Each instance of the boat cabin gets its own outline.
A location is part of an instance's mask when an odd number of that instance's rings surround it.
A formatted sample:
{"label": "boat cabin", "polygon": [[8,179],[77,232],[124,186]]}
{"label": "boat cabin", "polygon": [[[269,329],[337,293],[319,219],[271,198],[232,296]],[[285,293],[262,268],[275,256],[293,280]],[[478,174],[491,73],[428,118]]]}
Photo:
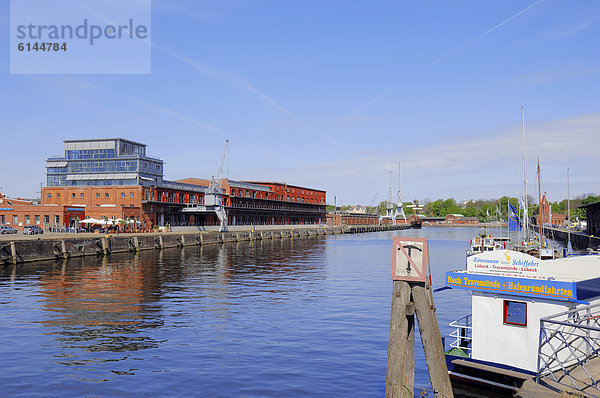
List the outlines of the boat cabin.
{"label": "boat cabin", "polygon": [[469,245],[467,252],[467,256],[494,250],[501,250],[505,249],[509,247],[510,237],[493,237],[490,235],[485,235],[483,236],[477,236],[471,239]]}

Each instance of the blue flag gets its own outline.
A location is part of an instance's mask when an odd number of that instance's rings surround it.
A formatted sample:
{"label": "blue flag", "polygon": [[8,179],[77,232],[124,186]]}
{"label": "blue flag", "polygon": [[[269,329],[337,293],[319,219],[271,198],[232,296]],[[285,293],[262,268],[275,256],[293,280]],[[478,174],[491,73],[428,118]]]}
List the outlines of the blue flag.
{"label": "blue flag", "polygon": [[509,212],[508,217],[509,231],[520,231],[521,227],[519,221],[518,214],[516,209],[510,202],[509,204]]}

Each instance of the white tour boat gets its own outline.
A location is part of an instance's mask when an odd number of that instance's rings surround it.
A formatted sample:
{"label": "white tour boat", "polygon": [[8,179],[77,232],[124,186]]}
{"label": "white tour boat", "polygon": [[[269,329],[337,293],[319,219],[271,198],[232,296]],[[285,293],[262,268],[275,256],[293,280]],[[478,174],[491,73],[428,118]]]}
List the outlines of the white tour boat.
{"label": "white tour boat", "polygon": [[[600,255],[586,255],[544,260],[514,250],[490,250],[467,257],[467,270],[447,272],[445,288],[467,289],[472,297],[471,313],[449,324],[454,328],[450,336],[450,349],[446,354],[449,373],[453,382],[470,385],[479,385],[514,392],[528,379],[548,377],[561,383],[570,381],[572,372],[583,372],[574,368],[583,366],[600,351]],[[591,380],[588,384],[600,394],[597,381]],[[564,334],[555,330],[568,330]]]}

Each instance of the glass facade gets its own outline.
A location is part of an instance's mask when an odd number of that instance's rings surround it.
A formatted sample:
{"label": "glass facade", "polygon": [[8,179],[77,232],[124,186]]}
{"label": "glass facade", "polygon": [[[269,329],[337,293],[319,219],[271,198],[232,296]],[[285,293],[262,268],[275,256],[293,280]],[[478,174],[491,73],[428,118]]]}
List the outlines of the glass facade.
{"label": "glass facade", "polygon": [[114,139],[82,140],[65,141],[65,152],[63,157],[49,157],[46,162],[47,187],[65,186],[102,186],[125,185],[161,185],[163,181],[163,160],[146,157],[146,145],[124,139],[116,138]]}

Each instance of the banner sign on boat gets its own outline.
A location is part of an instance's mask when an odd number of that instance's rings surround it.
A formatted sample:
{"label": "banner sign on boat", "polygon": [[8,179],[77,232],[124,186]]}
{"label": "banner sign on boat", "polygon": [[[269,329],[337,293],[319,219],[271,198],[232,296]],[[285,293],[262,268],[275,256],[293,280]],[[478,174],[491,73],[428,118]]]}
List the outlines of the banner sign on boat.
{"label": "banner sign on boat", "polygon": [[446,285],[450,287],[476,291],[482,291],[540,298],[545,298],[563,300],[577,300],[577,286],[575,282],[570,282],[550,280],[528,279],[486,275],[479,275],[462,272],[446,272]]}
{"label": "banner sign on boat", "polygon": [[548,276],[542,260],[527,254],[515,251],[507,250],[493,250],[467,257],[467,271],[470,273],[511,277],[541,279],[546,279]]}
{"label": "banner sign on boat", "polygon": [[393,253],[392,276],[392,280],[415,281],[425,282],[428,277],[428,240],[425,238],[413,238],[393,237]]}

